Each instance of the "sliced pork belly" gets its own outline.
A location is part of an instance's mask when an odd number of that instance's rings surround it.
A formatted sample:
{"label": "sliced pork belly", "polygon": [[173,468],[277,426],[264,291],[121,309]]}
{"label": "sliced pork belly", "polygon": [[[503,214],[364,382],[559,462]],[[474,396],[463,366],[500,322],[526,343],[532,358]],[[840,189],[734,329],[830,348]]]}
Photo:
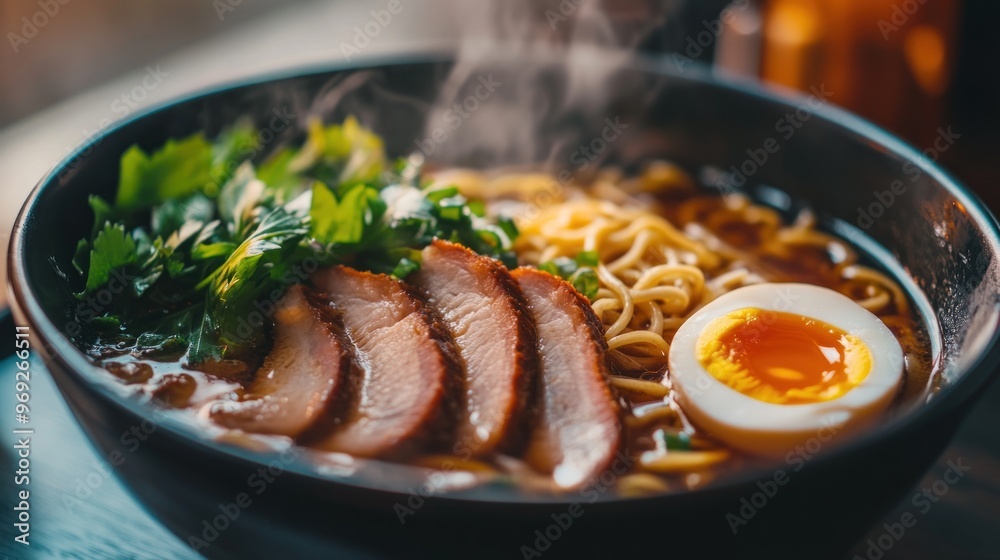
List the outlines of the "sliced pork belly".
{"label": "sliced pork belly", "polygon": [[439,420],[451,411],[447,395],[452,386],[453,357],[449,352],[449,342],[421,301],[404,284],[390,277],[334,266],[317,272],[312,279],[314,285],[325,293],[342,318],[346,334],[353,343],[356,361],[362,371],[356,378],[352,392],[355,396],[354,402],[330,435],[323,437],[313,446],[367,457],[399,454],[437,434],[430,433],[441,427]]}
{"label": "sliced pork belly", "polygon": [[209,406],[209,415],[217,424],[250,432],[286,435],[295,438],[316,422],[330,407],[351,369],[350,358],[335,323],[326,311],[310,303],[305,287],[297,285],[290,288],[276,305],[273,348],[265,359],[241,401],[218,401]]}
{"label": "sliced pork belly", "polygon": [[588,301],[569,284],[547,273],[529,268],[519,268],[512,273],[521,286],[536,326],[539,350],[538,423],[532,434],[525,457],[536,470],[552,474],[555,482],[562,487],[576,487],[597,476],[610,465],[618,449],[621,432],[618,407],[608,385],[607,347],[600,322],[592,310]]}
{"label": "sliced pork belly", "polygon": [[436,311],[455,343],[464,371],[465,390],[456,430],[455,454],[486,455],[499,448],[514,449],[524,438],[524,405],[528,402],[529,383],[536,361],[536,343],[533,325],[518,284],[503,265],[493,259],[475,253],[464,246],[437,240],[423,250],[421,270],[406,280],[420,290],[428,304]]}

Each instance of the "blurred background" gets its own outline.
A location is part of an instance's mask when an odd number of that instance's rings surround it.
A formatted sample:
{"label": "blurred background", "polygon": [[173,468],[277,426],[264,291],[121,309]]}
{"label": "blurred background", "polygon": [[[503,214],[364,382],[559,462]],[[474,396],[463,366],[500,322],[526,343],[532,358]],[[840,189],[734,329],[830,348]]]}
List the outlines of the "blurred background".
{"label": "blurred background", "polygon": [[[1000,113],[996,101],[1000,88],[1000,46],[994,26],[1000,19],[1000,1],[987,0],[516,0],[502,3],[437,0],[398,0],[399,11],[374,34],[361,32],[391,1],[243,0],[0,0],[0,197],[0,229],[4,250],[16,211],[36,181],[74,147],[141,108],[215,84],[303,65],[348,61],[427,49],[451,49],[482,38],[484,21],[501,41],[584,41],[651,52],[678,62],[712,64],[717,72],[748,79],[759,79],[773,87],[805,90],[822,83],[833,93],[832,101],[893,131],[920,149],[929,149],[946,132],[959,139],[938,154],[943,165],[984,198],[995,211],[1000,210],[1000,174],[994,161],[1000,147]],[[989,558],[1000,546],[995,520],[1000,518],[1000,449],[989,427],[1000,424],[1000,391],[994,387],[943,459],[961,456],[974,465],[971,475],[926,516],[919,529],[886,554],[886,558]],[[129,502],[122,490],[108,498],[109,509]],[[130,514],[121,518],[150,528],[156,525]],[[80,531],[88,532],[87,519],[79,518]],[[496,16],[520,12],[514,20]]]}

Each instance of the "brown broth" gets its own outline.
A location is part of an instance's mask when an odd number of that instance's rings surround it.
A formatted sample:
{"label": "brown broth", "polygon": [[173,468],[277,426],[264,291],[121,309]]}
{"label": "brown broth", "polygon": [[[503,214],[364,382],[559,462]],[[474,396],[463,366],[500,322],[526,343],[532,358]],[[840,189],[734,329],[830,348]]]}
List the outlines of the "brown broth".
{"label": "brown broth", "polygon": [[[757,222],[726,207],[723,198],[706,196],[674,196],[659,203],[662,214],[680,228],[697,223],[700,237],[738,257],[730,260],[729,265],[739,264],[769,282],[802,282],[827,287],[859,298],[867,287],[843,276],[843,256],[836,247],[790,246],[783,253],[765,249],[774,225],[764,220]],[[158,407],[173,410],[220,441],[264,449],[278,449],[295,443],[287,438],[232,433],[211,424],[197,413],[200,407],[216,399],[240,399],[251,377],[254,365],[267,350],[247,361],[228,361],[191,368],[174,355],[159,360],[131,355],[126,348],[94,348],[91,355],[132,393]],[[710,437],[691,425],[669,395],[660,399],[620,392],[619,398],[625,410],[623,449],[635,465],[643,453],[656,449],[656,430],[691,433],[691,450],[717,446]],[[899,339],[906,357],[905,380],[896,404],[920,402],[935,390],[929,336],[914,310],[892,304],[878,315]],[[477,484],[485,480],[518,480],[521,486],[542,492],[554,490],[515,458],[497,455],[480,461],[466,461],[450,456],[414,456],[406,463],[436,471],[475,471]],[[767,461],[734,452],[731,458],[715,466],[695,472],[661,475],[666,490],[700,488],[720,476]],[[316,464],[335,473],[356,473],[359,465],[375,465],[380,461],[354,461],[341,455],[317,452],[311,456]],[[666,356],[659,372],[642,372],[640,378],[661,383],[666,369]],[[639,377],[639,372],[614,371],[619,375]],[[663,414],[663,408],[671,408],[680,414]]]}

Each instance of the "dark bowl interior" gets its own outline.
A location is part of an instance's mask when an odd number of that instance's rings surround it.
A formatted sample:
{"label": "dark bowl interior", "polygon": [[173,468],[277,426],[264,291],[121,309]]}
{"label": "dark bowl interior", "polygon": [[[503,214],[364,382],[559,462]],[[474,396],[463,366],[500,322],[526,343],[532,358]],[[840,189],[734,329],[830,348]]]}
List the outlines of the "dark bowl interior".
{"label": "dark bowl interior", "polygon": [[[121,397],[64,335],[72,322],[67,288],[56,269],[68,270],[76,240],[89,232],[91,217],[86,201],[93,192],[110,199],[117,183],[119,156],[133,143],[150,150],[173,138],[204,130],[210,135],[246,115],[267,131],[265,152],[295,138],[311,115],[333,122],[351,113],[385,137],[390,154],[404,155],[422,147],[434,162],[474,166],[546,164],[556,172],[584,168],[573,152],[615,123],[620,133],[600,150],[599,158],[631,169],[653,158],[668,158],[712,181],[738,185],[743,171],[748,192],[785,210],[806,204],[818,213],[825,227],[848,239],[905,283],[926,321],[943,389],[928,404],[902,410],[871,431],[808,461],[801,471],[785,464],[732,476],[702,490],[625,501],[600,490],[541,501],[488,486],[459,496],[431,495],[400,484],[380,485],[377,477],[344,477],[318,472],[311,463],[210,443],[186,425],[157,417],[153,434],[118,470],[137,497],[177,535],[212,557],[264,557],[276,553],[379,555],[524,557],[523,545],[549,556],[604,552],[620,554],[662,543],[665,551],[737,552],[742,556],[813,557],[839,554],[908,489],[940,453],[961,417],[993,373],[997,359],[1000,242],[995,221],[975,198],[918,152],[866,122],[829,106],[819,85],[811,97],[777,96],[747,84],[726,83],[698,68],[677,69],[665,62],[633,61],[623,64],[595,54],[580,68],[546,56],[503,58],[458,66],[434,57],[359,68],[314,70],[197,95],[143,114],[92,140],[45,177],[20,215],[10,250],[11,283],[17,311],[44,343],[45,361],[74,412],[102,453],[125,449],[120,435],[154,415],[148,406]],[[794,481],[733,531],[729,519],[779,470],[788,470]],[[253,503],[213,538],[204,528],[243,492]],[[267,464],[282,472],[259,493],[249,478]],[[457,127],[443,112],[454,102],[465,103]],[[432,141],[435,127],[444,130],[445,142]],[[576,502],[584,515],[564,517]]]}

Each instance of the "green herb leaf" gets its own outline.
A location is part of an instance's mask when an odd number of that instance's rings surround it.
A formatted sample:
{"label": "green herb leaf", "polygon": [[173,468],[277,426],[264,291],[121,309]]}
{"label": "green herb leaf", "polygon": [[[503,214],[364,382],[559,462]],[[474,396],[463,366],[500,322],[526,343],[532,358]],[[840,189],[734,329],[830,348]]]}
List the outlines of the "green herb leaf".
{"label": "green herb leaf", "polygon": [[486,213],[486,209],[485,205],[482,201],[478,200],[472,200],[467,203],[467,205],[470,211],[473,215],[480,218],[485,217]]}
{"label": "green herb leaf", "polygon": [[195,247],[191,253],[191,257],[196,260],[206,260],[228,255],[235,251],[237,244],[230,242],[219,242],[213,243],[200,244]]}
{"label": "green herb leaf", "polygon": [[214,143],[212,150],[212,162],[210,174],[211,178],[206,188],[206,193],[213,198],[229,180],[241,164],[254,157],[260,148],[260,142],[257,130],[252,122],[248,119],[243,119],[219,136]]}
{"label": "green herb leaf", "polygon": [[424,190],[423,193],[426,199],[434,203],[438,203],[447,198],[454,197],[459,194],[458,188],[454,186],[440,188],[432,190]]}
{"label": "green herb leaf", "polygon": [[375,182],[386,169],[386,162],[382,139],[361,126],[352,115],[340,125],[323,126],[318,120],[310,123],[306,145],[288,165],[297,169],[308,169],[312,176],[337,187],[338,195],[357,184]]}
{"label": "green herb leaf", "polygon": [[402,258],[396,265],[391,274],[393,276],[400,279],[405,279],[408,275],[417,271],[421,267],[420,263],[409,259],[410,258]]}
{"label": "green herb leaf", "polygon": [[[253,161],[262,146],[250,121],[239,123],[210,143],[199,134],[172,141],[148,153],[135,146],[123,153],[118,191],[113,205],[94,195],[89,202],[96,220],[90,236],[77,242],[72,265],[85,277],[85,294],[100,288],[121,271],[126,290],[94,321],[80,343],[127,345],[140,355],[177,352],[186,346],[189,363],[246,354],[260,343],[269,318],[253,318],[261,302],[283,292],[292,283],[304,280],[295,267],[324,249],[324,264],[338,262],[403,278],[420,268],[421,250],[435,238],[449,239],[515,267],[516,257],[510,248],[517,232],[511,220],[489,221],[483,202],[466,200],[454,186],[420,191],[420,158],[399,159],[392,168],[386,162],[382,140],[350,117],[338,126],[311,122],[305,146],[280,149],[255,170]],[[577,278],[582,290],[587,278]]]}
{"label": "green herb leaf", "polygon": [[257,168],[257,177],[273,192],[276,199],[280,204],[289,200],[301,192],[302,188],[306,181],[300,172],[294,168],[291,164],[296,157],[298,152],[292,149],[286,148],[273,155]]}
{"label": "green herb leaf", "polygon": [[454,221],[460,221],[464,215],[465,208],[463,203],[453,203],[447,205],[443,204],[439,206],[438,216],[443,220]]}
{"label": "green herb leaf", "polygon": [[510,242],[516,240],[519,235],[519,231],[512,218],[506,217],[501,217],[498,221],[497,225],[505,234]]}
{"label": "green herb leaf", "polygon": [[310,210],[311,226],[310,235],[319,242],[327,244],[356,244],[361,242],[366,228],[376,219],[374,208],[381,204],[372,204],[378,200],[378,191],[364,185],[358,185],[346,191],[338,202],[333,192],[321,183],[317,182],[313,184]]}
{"label": "green herb leaf", "polygon": [[119,318],[115,316],[101,316],[99,317],[93,317],[90,321],[90,326],[100,331],[106,331],[111,332],[119,330],[121,326]]}
{"label": "green herb leaf", "polygon": [[576,290],[591,300],[595,299],[599,288],[599,279],[594,269],[598,264],[599,260],[596,252],[586,251],[579,253],[576,258],[561,257],[542,263],[538,266],[540,270],[559,277],[570,282]]}
{"label": "green herb leaf", "polygon": [[185,357],[185,361],[190,364],[198,364],[210,360],[218,360],[222,358],[223,354],[223,350],[218,344],[214,343],[216,330],[213,325],[211,317],[209,313],[203,313],[201,322],[198,325],[192,332],[191,338],[188,342],[188,349]]}
{"label": "green herb leaf", "polygon": [[178,141],[170,140],[160,149],[148,156],[139,146],[133,146],[122,155],[119,183],[115,205],[122,210],[131,211],[148,208],[172,198],[190,195],[209,183],[212,163],[212,148],[200,133]]}
{"label": "green herb leaf", "polygon": [[558,258],[540,264],[538,268],[543,271],[564,279],[568,279],[578,269],[578,265],[576,261],[568,257],[556,257]]}
{"label": "green herb leaf", "polygon": [[596,298],[599,288],[599,281],[597,275],[593,269],[589,268],[580,268],[567,279],[574,287],[578,291],[592,301]]}
{"label": "green herb leaf", "polygon": [[77,245],[72,262],[72,264],[79,274],[84,275],[89,265],[90,245],[87,239],[79,239]]}
{"label": "green herb leaf", "polygon": [[599,255],[597,251],[582,251],[574,258],[580,267],[597,267],[599,264]]}
{"label": "green herb leaf", "polygon": [[246,237],[249,228],[253,226],[259,206],[263,205],[265,198],[265,184],[257,179],[252,166],[249,162],[244,162],[236,171],[231,178],[222,188],[217,201],[220,219],[227,225],[232,236],[236,238]]}
{"label": "green herb leaf", "polygon": [[109,203],[99,196],[91,194],[88,198],[88,203],[94,215],[94,223],[91,235],[91,239],[95,238],[101,228],[108,222],[112,222],[117,221],[114,209]]}
{"label": "green herb leaf", "polygon": [[135,241],[126,233],[123,224],[106,224],[94,240],[90,255],[85,293],[92,293],[106,284],[115,270],[135,263],[138,259]]}
{"label": "green herb leaf", "polygon": [[691,449],[691,440],[690,435],[686,432],[676,432],[678,433],[669,432],[663,429],[659,429],[654,432],[654,437],[664,448],[668,450],[687,451]]}
{"label": "green herb leaf", "polygon": [[[196,286],[196,290],[208,288],[206,303],[206,319],[198,336],[201,345],[208,345],[210,341],[219,341],[217,345],[225,350],[252,347],[261,340],[264,325],[262,321],[252,322],[249,318],[257,300],[279,288],[283,291],[280,280],[283,269],[290,263],[283,257],[293,251],[308,232],[308,216],[293,206],[294,201],[283,207],[276,208],[264,216],[256,228],[227,258],[223,264]],[[189,359],[205,355],[205,350],[196,349]]]}
{"label": "green herb leaf", "polygon": [[200,193],[195,193],[187,197],[168,200],[152,209],[151,216],[151,226],[153,234],[166,238],[184,226],[194,222],[201,224],[207,223],[213,218],[215,211],[215,205],[212,200]]}

